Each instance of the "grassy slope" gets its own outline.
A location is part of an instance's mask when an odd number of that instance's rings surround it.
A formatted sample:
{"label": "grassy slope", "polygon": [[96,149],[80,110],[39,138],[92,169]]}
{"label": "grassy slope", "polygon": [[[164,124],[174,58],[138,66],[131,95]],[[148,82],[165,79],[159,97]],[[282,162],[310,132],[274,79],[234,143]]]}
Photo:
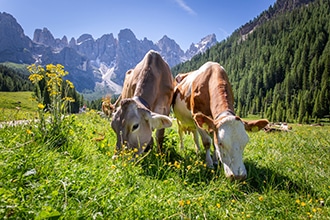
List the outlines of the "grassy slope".
{"label": "grassy slope", "polygon": [[197,218],[220,219],[227,217],[234,219],[307,219],[311,217],[318,219],[329,218],[330,181],[328,176],[330,172],[329,136],[330,127],[293,126],[293,131],[288,133],[249,133],[250,141],[245,150],[244,159],[248,172],[248,180],[239,183],[227,181],[221,168],[214,171],[205,168],[204,157],[196,157],[190,136],[185,136],[186,152],[181,152],[178,148],[179,139],[176,130],[176,124],[170,129],[166,129],[165,154],[159,154],[153,150],[137,164],[131,162],[131,154],[126,154],[115,160],[111,160],[115,143],[115,137],[108,120],[102,119],[94,112],[77,116],[71,127],[69,145],[65,149],[49,150],[33,142],[33,126],[0,129],[0,217],[32,219],[55,216],[67,219],[76,219],[80,217],[84,219],[193,219]]}
{"label": "grassy slope", "polygon": [[[0,92],[0,121],[6,121],[24,119],[30,119],[34,117],[35,117],[36,105],[34,101],[32,101],[32,92]],[[19,110],[16,108],[19,107]]]}

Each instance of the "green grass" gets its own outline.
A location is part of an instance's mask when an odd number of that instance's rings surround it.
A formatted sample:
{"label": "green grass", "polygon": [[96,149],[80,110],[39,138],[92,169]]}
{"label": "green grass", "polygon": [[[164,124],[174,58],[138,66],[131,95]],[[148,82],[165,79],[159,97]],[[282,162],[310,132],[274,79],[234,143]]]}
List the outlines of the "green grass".
{"label": "green grass", "polygon": [[19,120],[26,119],[31,119],[36,117],[37,116],[36,112],[37,108],[36,109],[36,104],[32,99],[32,92],[0,92],[0,122],[3,121]]}
{"label": "green grass", "polygon": [[330,213],[329,203],[330,195],[330,127],[293,126],[292,132],[264,133],[266,132],[249,133],[250,139],[244,153],[244,160],[248,173],[248,179],[242,182],[231,182],[225,178],[222,166],[212,171],[204,166],[204,154],[196,156],[191,136],[185,136],[186,151],[179,151],[179,140],[175,122],[172,128],[166,130],[165,146],[161,155],[154,149],[143,156],[132,160],[132,153],[128,152],[124,153],[116,159],[112,159],[116,138],[108,120],[101,118],[93,111],[75,116],[69,130],[70,138],[66,147],[51,150],[34,141],[35,130],[33,125],[0,129],[0,219],[43,219],[47,218],[64,219],[232,219],[329,219]]}

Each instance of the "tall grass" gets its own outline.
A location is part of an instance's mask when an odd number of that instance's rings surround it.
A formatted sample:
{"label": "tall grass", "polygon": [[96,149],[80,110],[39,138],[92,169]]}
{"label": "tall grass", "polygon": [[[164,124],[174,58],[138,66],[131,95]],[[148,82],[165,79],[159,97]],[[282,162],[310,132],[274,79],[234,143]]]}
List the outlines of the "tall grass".
{"label": "tall grass", "polygon": [[[57,83],[47,91],[54,95],[49,108],[50,122],[45,123],[46,115],[43,104],[43,97],[36,95],[39,120],[20,126],[1,126],[0,131],[0,218],[5,219],[185,219],[313,219],[329,219],[330,213],[329,203],[330,195],[330,126],[318,127],[292,125],[293,129],[289,132],[267,133],[263,132],[249,133],[250,141],[244,152],[244,161],[249,175],[245,181],[237,182],[226,179],[221,166],[210,170],[204,162],[205,154],[196,155],[192,138],[188,135],[184,137],[186,149],[180,152],[176,122],[171,128],[167,129],[162,152],[158,152],[155,148],[139,156],[131,151],[124,151],[114,159],[116,136],[110,127],[109,119],[101,118],[95,111],[89,111],[83,114],[62,116],[62,108],[68,100],[57,98],[61,83]],[[30,79],[40,83],[40,73],[55,73],[54,78],[62,76],[61,67],[50,66],[45,70],[36,68]]]}
{"label": "tall grass", "polygon": [[139,157],[134,156],[134,152],[125,152],[116,159],[112,159],[115,147],[115,135],[111,128],[108,120],[99,117],[95,112],[91,111],[84,114],[73,116],[69,131],[70,137],[65,148],[49,149],[34,140],[33,124],[16,127],[8,127],[0,130],[0,217],[6,219],[43,219],[51,217],[62,219],[226,219],[329,219],[330,182],[328,176],[330,172],[330,139],[329,135],[330,127],[293,126],[292,132],[282,133],[249,133],[250,141],[245,150],[244,161],[248,171],[248,178],[242,182],[232,182],[226,179],[221,166],[213,170],[207,168],[204,162],[204,154],[197,156],[194,150],[192,137],[184,136],[187,149],[183,152],[179,150],[179,142],[175,122],[172,128],[166,130],[165,145],[161,154],[155,148]]}

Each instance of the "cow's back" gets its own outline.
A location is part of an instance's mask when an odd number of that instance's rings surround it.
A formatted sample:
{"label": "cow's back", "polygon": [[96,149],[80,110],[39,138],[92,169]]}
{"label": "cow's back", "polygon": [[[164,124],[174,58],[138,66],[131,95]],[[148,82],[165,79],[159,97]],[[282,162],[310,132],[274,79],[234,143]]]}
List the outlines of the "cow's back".
{"label": "cow's back", "polygon": [[190,102],[193,104],[192,109],[193,113],[202,112],[206,115],[215,118],[219,114],[229,109],[234,112],[234,99],[232,89],[227,75],[225,71],[222,66],[217,63],[211,62],[207,62],[200,70],[203,74],[199,74],[195,80],[192,85],[193,102]]}
{"label": "cow's back", "polygon": [[231,87],[226,73],[222,66],[217,63],[213,62],[206,62],[202,67],[195,71],[191,72],[185,76],[181,83],[178,84],[177,88],[176,88],[181,95],[184,94],[186,100],[187,106],[193,114],[200,112],[208,116],[212,117],[217,115],[224,111],[229,109],[234,111],[234,99]]}
{"label": "cow's back", "polygon": [[125,80],[122,93],[122,99],[135,97],[134,96],[142,98],[146,102],[147,106],[150,110],[158,113],[165,114],[161,109],[165,108],[165,107],[169,110],[173,94],[173,78],[170,69],[168,65],[162,58],[159,53],[152,50],[148,52],[140,63],[138,63],[134,69],[130,70],[126,73]]}

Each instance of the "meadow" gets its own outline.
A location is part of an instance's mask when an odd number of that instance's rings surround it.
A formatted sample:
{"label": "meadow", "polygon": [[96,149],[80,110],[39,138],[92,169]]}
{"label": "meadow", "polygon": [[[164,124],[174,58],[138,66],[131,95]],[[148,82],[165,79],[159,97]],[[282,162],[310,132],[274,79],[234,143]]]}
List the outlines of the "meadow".
{"label": "meadow", "polygon": [[261,131],[254,133],[249,133],[250,141],[245,149],[243,158],[249,175],[245,181],[237,182],[226,179],[221,166],[215,169],[208,169],[204,162],[204,148],[200,155],[196,155],[191,135],[186,135],[184,140],[186,148],[183,152],[179,148],[179,140],[175,119],[172,127],[166,130],[166,136],[162,153],[158,152],[156,147],[139,157],[134,156],[134,152],[122,152],[117,158],[113,159],[116,137],[111,128],[109,119],[100,117],[94,109],[82,114],[69,116],[66,125],[66,143],[57,147],[38,141],[38,125],[34,123],[13,127],[6,126],[0,130],[0,218],[7,219],[215,219],[330,219],[330,179],[330,126],[314,127],[307,125],[292,125],[292,131],[269,133]]}
{"label": "meadow", "polygon": [[32,119],[36,117],[37,117],[37,115],[35,109],[35,102],[32,101],[32,92],[0,92],[0,122],[3,121],[21,120],[26,119]]}

